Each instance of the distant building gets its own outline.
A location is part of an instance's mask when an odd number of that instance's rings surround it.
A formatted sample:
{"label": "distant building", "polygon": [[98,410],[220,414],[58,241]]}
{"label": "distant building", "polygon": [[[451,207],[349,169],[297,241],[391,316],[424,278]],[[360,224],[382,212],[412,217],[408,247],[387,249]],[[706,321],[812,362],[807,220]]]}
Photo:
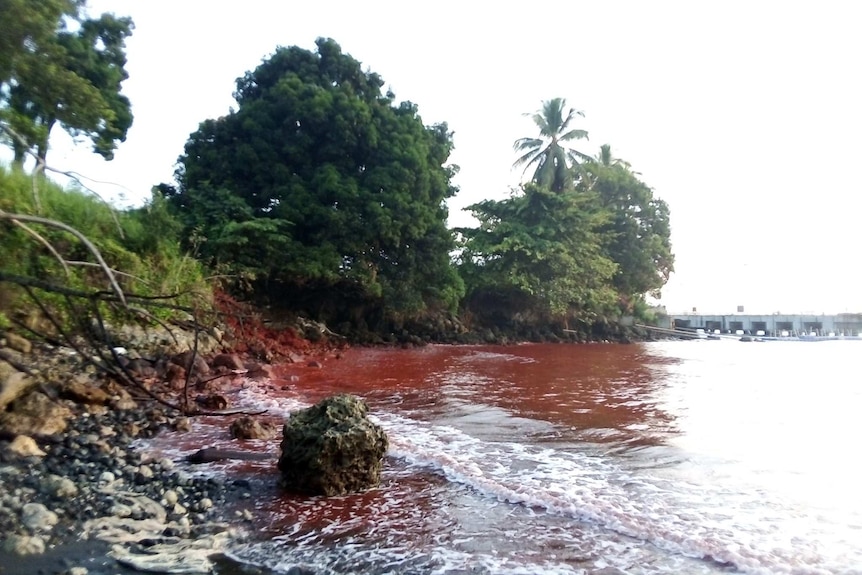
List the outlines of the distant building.
{"label": "distant building", "polygon": [[862,336],[862,314],[845,313],[836,315],[788,314],[755,315],[741,314],[709,315],[693,314],[672,314],[667,316],[670,329],[703,329],[708,333],[736,333],[740,331],[750,334],[759,334],[776,337],[801,334]]}

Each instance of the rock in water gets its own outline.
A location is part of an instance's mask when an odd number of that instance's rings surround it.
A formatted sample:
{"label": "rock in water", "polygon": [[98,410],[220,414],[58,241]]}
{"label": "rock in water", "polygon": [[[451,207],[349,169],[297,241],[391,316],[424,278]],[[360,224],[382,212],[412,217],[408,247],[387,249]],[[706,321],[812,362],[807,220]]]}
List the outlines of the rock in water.
{"label": "rock in water", "polygon": [[276,437],[278,430],[277,425],[268,422],[257,420],[249,416],[242,416],[232,422],[229,428],[230,433],[233,438],[240,439],[272,439]]}
{"label": "rock in water", "polygon": [[383,457],[388,447],[388,440],[382,428],[367,418],[368,407],[362,400],[350,395],[338,395],[323,400],[310,408],[293,412],[283,427],[283,438],[278,466],[281,473],[281,483],[285,488],[310,494],[337,495],[364,490],[379,484]]}

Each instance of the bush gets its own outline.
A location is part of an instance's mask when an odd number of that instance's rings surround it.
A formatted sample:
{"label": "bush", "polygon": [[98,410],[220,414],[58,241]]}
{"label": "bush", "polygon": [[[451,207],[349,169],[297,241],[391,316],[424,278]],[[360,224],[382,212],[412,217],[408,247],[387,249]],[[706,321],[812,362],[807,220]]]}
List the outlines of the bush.
{"label": "bush", "polygon": [[[64,223],[86,236],[98,249],[108,266],[114,270],[117,282],[125,293],[143,296],[176,295],[171,304],[196,308],[208,307],[213,298],[200,264],[180,250],[177,235],[179,226],[170,214],[160,196],[154,197],[145,207],[119,212],[98,198],[76,187],[63,188],[41,176],[34,177],[19,170],[0,167],[0,210],[7,213],[39,216]],[[108,279],[91,252],[79,239],[67,231],[40,223],[26,223],[29,231],[5,218],[0,220],[0,272],[7,276],[15,276],[89,292],[112,289]],[[0,313],[11,319],[19,315],[30,315],[33,304],[16,282],[0,281]],[[69,302],[58,293],[40,293],[40,300],[50,306],[52,312],[68,320]],[[162,319],[170,319],[171,311],[159,308]],[[65,267],[58,257],[66,262]]]}

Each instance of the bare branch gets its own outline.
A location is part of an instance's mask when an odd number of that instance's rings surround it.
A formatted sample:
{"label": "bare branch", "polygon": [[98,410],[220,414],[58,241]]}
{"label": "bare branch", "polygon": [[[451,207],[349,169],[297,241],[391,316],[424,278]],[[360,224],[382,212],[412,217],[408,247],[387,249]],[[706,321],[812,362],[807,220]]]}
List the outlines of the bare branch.
{"label": "bare branch", "polygon": [[33,371],[31,370],[25,365],[15,360],[13,356],[4,349],[0,348],[0,360],[4,361],[15,369],[28,375],[33,375]]}
{"label": "bare branch", "polygon": [[[69,288],[38,279],[10,274],[0,270],[0,281],[7,281],[18,285],[38,288],[47,291],[67,295],[74,297],[97,298],[103,301],[120,301],[113,291],[102,291],[90,292]],[[144,302],[151,306],[190,313],[196,312],[194,308],[174,304],[162,303],[158,300],[174,299],[184,294],[153,296],[145,296],[129,293],[125,297],[126,301],[135,301]]]}
{"label": "bare branch", "polygon": [[[115,275],[129,278],[139,282],[145,285],[151,285],[150,283],[136,276],[111,268],[111,270]],[[98,267],[102,267],[97,263],[83,261],[69,260],[64,260],[64,264],[65,263],[69,265],[79,266]]]}
{"label": "bare branch", "polygon": [[22,222],[17,219],[11,219],[12,223],[20,227],[33,236],[48,249],[51,254],[59,261],[67,276],[71,274],[66,261],[55,249],[52,244],[34,230]]}
{"label": "bare branch", "polygon": [[36,166],[33,172],[33,188],[34,202],[37,212],[42,214],[42,207],[38,189],[38,174],[46,171],[69,177],[85,190],[89,192],[108,207],[121,239],[125,236],[124,232],[114,209],[99,193],[83,183],[82,179],[86,179],[94,182],[115,185],[124,189],[128,189],[118,184],[111,182],[104,182],[83,176],[76,172],[61,170],[50,166],[46,163],[45,158],[32,151],[29,143],[5,122],[0,122],[0,130],[6,133],[24,147],[26,153],[35,159]]}
{"label": "bare branch", "polygon": [[173,340],[176,345],[180,345],[172,329],[164,322],[146,310],[135,306],[128,306],[128,309],[138,314],[140,317],[156,323],[166,330]]}

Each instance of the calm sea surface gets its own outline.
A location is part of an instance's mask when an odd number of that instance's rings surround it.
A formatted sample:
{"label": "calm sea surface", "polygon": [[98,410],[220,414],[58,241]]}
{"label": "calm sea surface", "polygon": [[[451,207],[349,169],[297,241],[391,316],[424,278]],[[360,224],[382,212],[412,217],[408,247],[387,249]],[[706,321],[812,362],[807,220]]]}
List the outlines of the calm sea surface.
{"label": "calm sea surface", "polygon": [[[505,347],[435,346],[410,350],[349,350],[320,369],[285,366],[280,379],[269,382],[236,382],[235,404],[267,408],[275,421],[332,393],[348,392],[363,397],[391,440],[381,487],[357,496],[316,499],[286,495],[273,487],[277,476],[273,463],[210,464],[206,472],[249,478],[254,488],[247,505],[256,517],[247,527],[252,537],[230,551],[233,560],[277,573],[299,564],[319,573],[566,574],[862,573],[862,503],[859,417],[862,410],[862,341],[788,342],[687,341],[623,345],[525,345]],[[229,446],[225,421],[201,421],[183,442],[150,446],[178,456],[206,445]],[[279,443],[251,441],[242,448],[277,451]]]}

